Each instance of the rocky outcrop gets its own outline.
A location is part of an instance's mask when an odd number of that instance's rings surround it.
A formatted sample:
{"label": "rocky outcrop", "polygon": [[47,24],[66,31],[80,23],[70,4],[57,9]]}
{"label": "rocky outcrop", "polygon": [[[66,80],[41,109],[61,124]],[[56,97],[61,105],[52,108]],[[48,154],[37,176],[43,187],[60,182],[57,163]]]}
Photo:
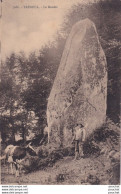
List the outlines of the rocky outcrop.
{"label": "rocky outcrop", "polygon": [[105,122],[106,113],[107,85],[107,79],[106,60],[105,55],[99,41],[98,35],[94,23],[88,19],[83,20],[78,22],[73,26],[69,36],[66,43],[65,47],[60,64],[48,101],[47,112],[47,119],[49,130],[49,140],[55,147],[64,146],[68,146],[72,143],[73,128],[76,123],[80,122],[85,126],[86,130],[86,136],[88,137],[96,128],[101,126]]}

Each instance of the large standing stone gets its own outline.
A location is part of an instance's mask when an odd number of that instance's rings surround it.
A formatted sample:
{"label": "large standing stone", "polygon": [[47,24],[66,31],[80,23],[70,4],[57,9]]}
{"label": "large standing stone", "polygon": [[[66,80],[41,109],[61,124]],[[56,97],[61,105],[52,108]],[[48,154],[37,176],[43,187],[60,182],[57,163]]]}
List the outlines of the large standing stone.
{"label": "large standing stone", "polygon": [[65,47],[60,64],[48,101],[47,114],[47,119],[49,130],[49,140],[55,147],[64,146],[69,146],[72,141],[73,127],[76,123],[81,122],[86,128],[87,134],[86,132],[87,137],[98,127],[99,127],[104,123],[106,115],[106,111],[107,87],[107,79],[106,60],[105,55],[99,41],[98,35],[94,23],[88,19],[83,20],[78,22],[73,26],[69,36],[66,43]]}

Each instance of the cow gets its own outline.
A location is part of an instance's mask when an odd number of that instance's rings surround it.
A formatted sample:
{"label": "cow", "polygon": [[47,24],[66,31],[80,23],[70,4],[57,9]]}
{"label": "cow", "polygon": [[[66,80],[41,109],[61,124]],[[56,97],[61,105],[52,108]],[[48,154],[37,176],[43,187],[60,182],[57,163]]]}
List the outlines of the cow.
{"label": "cow", "polygon": [[1,162],[3,159],[4,163],[4,166],[7,160],[7,157],[10,151],[14,146],[13,145],[9,145],[9,147],[8,145],[4,151],[4,155],[0,157]]}
{"label": "cow", "polygon": [[8,174],[9,172],[9,165],[11,169],[11,174],[14,174],[13,169],[14,165],[15,167],[15,171],[16,169],[15,175],[16,177],[19,176],[19,175],[21,171],[21,164],[24,160],[25,158],[28,154],[32,156],[37,156],[37,153],[36,152],[31,145],[31,144],[30,142],[27,146],[23,147],[19,146],[9,145],[7,146],[4,152],[6,154],[2,157],[0,158],[4,159],[2,158],[6,158],[6,160],[8,164]]}

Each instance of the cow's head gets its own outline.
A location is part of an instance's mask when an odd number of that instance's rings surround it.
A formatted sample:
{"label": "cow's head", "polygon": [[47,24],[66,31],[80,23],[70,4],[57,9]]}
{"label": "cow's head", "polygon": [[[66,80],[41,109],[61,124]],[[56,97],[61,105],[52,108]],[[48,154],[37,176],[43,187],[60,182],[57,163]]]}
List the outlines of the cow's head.
{"label": "cow's head", "polygon": [[14,149],[14,145],[8,145],[5,150],[4,152],[5,152],[6,155],[13,147]]}
{"label": "cow's head", "polygon": [[31,141],[26,147],[26,149],[31,156],[37,156],[37,154],[35,150],[31,145]]}

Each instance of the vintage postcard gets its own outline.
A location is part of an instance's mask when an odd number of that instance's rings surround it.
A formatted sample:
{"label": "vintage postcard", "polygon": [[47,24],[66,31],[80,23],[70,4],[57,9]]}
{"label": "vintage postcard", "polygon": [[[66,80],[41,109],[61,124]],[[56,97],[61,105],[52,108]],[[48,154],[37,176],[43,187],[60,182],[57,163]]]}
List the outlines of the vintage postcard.
{"label": "vintage postcard", "polygon": [[121,0],[115,0],[29,0],[1,0],[1,51],[0,80],[0,147],[1,185],[120,185],[120,68],[121,58],[120,54],[121,44]]}

